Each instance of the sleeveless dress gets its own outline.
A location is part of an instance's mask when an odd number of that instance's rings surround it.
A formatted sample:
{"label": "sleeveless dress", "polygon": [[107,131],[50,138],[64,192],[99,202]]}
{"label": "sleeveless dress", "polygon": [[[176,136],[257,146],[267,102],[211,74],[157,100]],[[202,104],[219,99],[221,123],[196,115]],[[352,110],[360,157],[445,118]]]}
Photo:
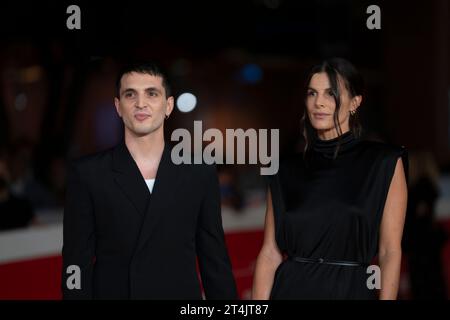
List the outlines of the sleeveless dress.
{"label": "sleeveless dress", "polygon": [[268,180],[273,202],[276,243],[286,257],[276,271],[270,299],[378,299],[378,290],[369,288],[367,281],[374,271],[367,268],[373,261],[378,251],[379,231],[385,203],[397,161],[401,157],[407,175],[407,153],[405,148],[378,142],[360,140],[350,131],[341,135],[341,143],[337,158],[333,158],[339,138],[328,140],[317,140],[308,152],[305,158],[301,155],[294,156],[282,162],[278,172]]}

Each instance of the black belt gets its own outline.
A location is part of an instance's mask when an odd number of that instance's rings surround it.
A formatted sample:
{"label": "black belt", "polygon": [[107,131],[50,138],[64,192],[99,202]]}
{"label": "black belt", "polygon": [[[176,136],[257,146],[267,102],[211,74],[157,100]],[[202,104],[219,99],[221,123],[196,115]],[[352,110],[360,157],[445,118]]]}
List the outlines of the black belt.
{"label": "black belt", "polygon": [[301,263],[313,263],[322,264],[333,265],[344,266],[361,267],[365,267],[369,266],[369,264],[363,263],[358,262],[348,261],[330,260],[321,258],[315,259],[296,257],[289,257],[289,261],[290,260]]}

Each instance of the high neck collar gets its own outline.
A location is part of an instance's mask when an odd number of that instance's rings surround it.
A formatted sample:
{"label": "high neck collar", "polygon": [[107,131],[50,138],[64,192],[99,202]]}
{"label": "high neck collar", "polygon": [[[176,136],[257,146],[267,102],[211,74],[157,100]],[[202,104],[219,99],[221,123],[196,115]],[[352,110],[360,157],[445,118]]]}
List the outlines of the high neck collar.
{"label": "high neck collar", "polygon": [[312,149],[316,152],[323,154],[327,156],[333,156],[338,145],[340,143],[338,154],[346,151],[353,147],[358,141],[351,130],[333,139],[327,140],[322,140],[318,138],[315,141],[312,147]]}

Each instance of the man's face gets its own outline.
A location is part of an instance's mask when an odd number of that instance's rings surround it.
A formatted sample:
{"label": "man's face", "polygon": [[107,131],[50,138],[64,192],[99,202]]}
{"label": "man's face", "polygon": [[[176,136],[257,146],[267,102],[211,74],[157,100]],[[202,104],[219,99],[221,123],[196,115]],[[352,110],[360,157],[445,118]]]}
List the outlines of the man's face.
{"label": "man's face", "polygon": [[172,113],[174,102],[172,97],[166,97],[165,89],[162,84],[162,77],[141,73],[132,72],[122,76],[120,89],[119,98],[115,97],[115,103],[116,109],[119,115],[123,120],[125,126],[125,130],[135,136],[144,136],[159,130],[163,129],[164,118]]}

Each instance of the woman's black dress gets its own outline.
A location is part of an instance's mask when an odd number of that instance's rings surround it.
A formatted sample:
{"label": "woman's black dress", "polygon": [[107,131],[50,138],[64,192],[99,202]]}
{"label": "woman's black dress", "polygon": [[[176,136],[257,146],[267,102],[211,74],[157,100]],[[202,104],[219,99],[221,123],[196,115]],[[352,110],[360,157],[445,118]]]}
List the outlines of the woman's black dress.
{"label": "woman's black dress", "polygon": [[[368,273],[367,266],[371,264],[378,251],[379,229],[388,192],[398,158],[402,157],[404,168],[407,173],[407,154],[405,148],[372,141],[365,141],[357,139],[350,130],[342,135],[340,148],[337,158],[333,158],[338,139],[316,141],[305,159],[300,155],[289,159],[281,163],[278,173],[270,178],[270,184],[274,213],[276,240],[279,248],[287,257],[277,269],[271,293],[271,299],[377,299],[378,290],[368,288],[367,281],[374,271]],[[305,258],[312,261],[296,261]],[[351,265],[341,265],[347,262]],[[358,262],[362,265],[352,265]]]}

